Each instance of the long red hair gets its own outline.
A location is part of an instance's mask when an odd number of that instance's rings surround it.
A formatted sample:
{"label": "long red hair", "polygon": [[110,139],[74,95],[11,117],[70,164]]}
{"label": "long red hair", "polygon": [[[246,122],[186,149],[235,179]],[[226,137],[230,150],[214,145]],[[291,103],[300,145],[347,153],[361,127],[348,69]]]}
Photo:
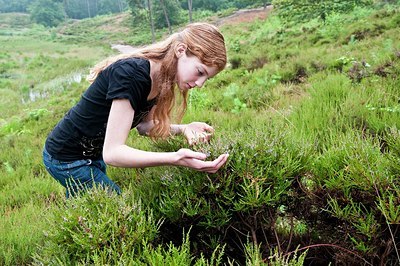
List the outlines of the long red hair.
{"label": "long red hair", "polygon": [[[175,94],[177,67],[177,59],[175,51],[178,44],[183,43],[187,46],[187,52],[199,58],[202,63],[208,66],[217,68],[218,72],[224,69],[227,59],[224,38],[216,26],[206,23],[192,23],[179,32],[173,34],[163,41],[141,48],[134,52],[129,54],[121,54],[107,59],[99,63],[92,68],[88,77],[89,82],[93,82],[101,71],[102,71],[111,64],[121,59],[136,57],[148,59],[161,64],[160,70],[152,84],[152,90],[160,92],[158,93],[156,107],[153,114],[154,126],[150,132],[150,136],[154,138],[160,137],[163,138],[169,136],[172,110],[175,102]],[[182,107],[178,115],[178,120],[181,119],[186,109],[187,101],[187,90],[180,90],[183,96]]]}

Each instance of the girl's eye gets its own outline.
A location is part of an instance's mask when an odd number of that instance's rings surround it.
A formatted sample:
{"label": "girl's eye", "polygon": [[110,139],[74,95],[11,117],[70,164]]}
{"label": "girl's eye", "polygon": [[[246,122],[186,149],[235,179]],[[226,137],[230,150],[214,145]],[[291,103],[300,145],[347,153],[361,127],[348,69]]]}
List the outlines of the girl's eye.
{"label": "girl's eye", "polygon": [[199,69],[198,68],[198,73],[201,77],[203,74],[203,72]]}

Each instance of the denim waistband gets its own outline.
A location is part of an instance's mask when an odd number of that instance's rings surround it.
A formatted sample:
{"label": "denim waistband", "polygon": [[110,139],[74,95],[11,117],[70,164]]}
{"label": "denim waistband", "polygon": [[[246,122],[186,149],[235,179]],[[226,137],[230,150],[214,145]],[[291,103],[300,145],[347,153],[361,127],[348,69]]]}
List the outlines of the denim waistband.
{"label": "denim waistband", "polygon": [[71,164],[69,165],[76,164],[85,164],[89,165],[92,164],[93,160],[91,159],[81,159],[69,161],[65,161],[56,159],[51,155],[50,155],[46,149],[47,148],[43,148],[43,155],[44,159],[49,161],[53,163],[64,164]]}

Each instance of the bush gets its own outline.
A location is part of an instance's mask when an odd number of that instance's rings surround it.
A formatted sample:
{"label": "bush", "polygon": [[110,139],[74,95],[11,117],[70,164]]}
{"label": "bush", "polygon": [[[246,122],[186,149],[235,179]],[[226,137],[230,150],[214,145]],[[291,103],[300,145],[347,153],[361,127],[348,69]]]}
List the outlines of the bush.
{"label": "bush", "polygon": [[62,3],[55,2],[50,0],[35,0],[29,7],[29,11],[31,15],[31,19],[37,23],[48,27],[52,27],[56,26],[62,22],[64,18],[64,11]]}
{"label": "bush", "polygon": [[[273,223],[266,224],[265,219],[276,219],[275,214],[278,207],[282,205],[287,205],[293,192],[290,188],[296,177],[301,175],[307,159],[307,152],[296,144],[286,140],[284,135],[277,134],[278,126],[267,131],[257,127],[232,132],[214,141],[209,145],[197,145],[196,150],[209,154],[209,159],[212,160],[222,153],[230,153],[229,160],[226,166],[215,174],[209,174],[194,172],[185,168],[160,168],[147,169],[142,184],[137,188],[145,202],[149,203],[156,217],[164,217],[165,221],[160,230],[160,234],[165,240],[176,242],[180,240],[181,228],[191,228],[191,241],[196,248],[193,252],[197,254],[203,253],[208,256],[218,245],[222,246],[226,245],[227,256],[241,261],[245,255],[242,249],[240,253],[234,242],[247,242],[247,236],[251,236],[252,241],[257,243],[257,239],[263,239],[262,230],[269,230]],[[159,150],[174,150],[185,145],[180,139],[173,139],[168,141],[156,143]]]}
{"label": "bush", "polygon": [[324,22],[328,16],[333,13],[348,13],[352,11],[356,6],[369,6],[373,4],[373,1],[369,0],[338,0],[308,1],[286,0],[274,0],[273,3],[274,7],[278,10],[279,15],[282,19],[288,23],[304,22],[312,19],[319,18]]}
{"label": "bush", "polygon": [[49,229],[45,232],[46,238],[45,242],[36,255],[35,260],[37,264],[47,264],[61,263],[67,265],[71,265],[77,262],[85,264],[123,264],[141,257],[144,246],[155,239],[160,223],[154,219],[152,213],[144,209],[141,202],[127,194],[120,196],[107,194],[107,192],[99,188],[89,191],[81,197],[70,199],[64,204],[55,209],[49,224]]}

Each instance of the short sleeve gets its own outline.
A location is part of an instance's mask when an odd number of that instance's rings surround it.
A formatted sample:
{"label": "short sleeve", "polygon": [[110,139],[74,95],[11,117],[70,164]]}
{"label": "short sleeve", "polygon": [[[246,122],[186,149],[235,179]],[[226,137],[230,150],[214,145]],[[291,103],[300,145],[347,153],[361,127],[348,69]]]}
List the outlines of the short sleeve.
{"label": "short sleeve", "polygon": [[[109,77],[109,81],[107,93],[106,98],[107,100],[120,99],[127,99],[130,101],[131,105],[134,110],[138,110],[142,103],[146,101],[151,89],[151,81],[149,73],[149,68],[146,68],[143,64],[139,64],[133,59],[129,60],[122,60],[121,62],[117,62],[110,66],[108,73]],[[148,61],[144,62],[148,65]]]}

